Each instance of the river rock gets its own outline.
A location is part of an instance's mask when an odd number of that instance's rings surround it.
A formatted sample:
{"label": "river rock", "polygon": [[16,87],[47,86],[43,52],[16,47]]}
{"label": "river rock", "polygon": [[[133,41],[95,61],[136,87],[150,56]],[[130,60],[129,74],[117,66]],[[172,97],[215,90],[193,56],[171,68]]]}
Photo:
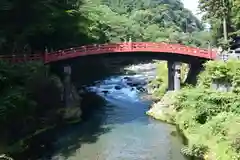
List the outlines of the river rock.
{"label": "river rock", "polygon": [[81,108],[79,107],[75,107],[75,106],[73,107],[66,107],[62,109],[63,113],[63,118],[66,120],[80,120],[82,113]]}
{"label": "river rock", "polygon": [[129,77],[125,77],[122,79],[130,81],[133,79]]}
{"label": "river rock", "polygon": [[151,116],[156,119],[164,121],[170,123],[174,123],[174,118],[176,114],[176,109],[174,105],[174,104],[176,100],[176,92],[172,91],[169,91],[163,96],[161,100],[153,104],[151,108],[145,113],[150,116]]}
{"label": "river rock", "polygon": [[144,88],[140,86],[139,86],[135,88],[138,88],[136,89],[142,92],[146,91],[145,88]]}
{"label": "river rock", "polygon": [[103,89],[102,93],[106,94],[110,92],[108,90],[104,90]]}
{"label": "river rock", "polygon": [[127,86],[128,85],[131,87],[135,87],[141,84],[133,82],[127,82]]}
{"label": "river rock", "polygon": [[120,86],[117,86],[113,87],[117,90],[119,90],[123,88]]}

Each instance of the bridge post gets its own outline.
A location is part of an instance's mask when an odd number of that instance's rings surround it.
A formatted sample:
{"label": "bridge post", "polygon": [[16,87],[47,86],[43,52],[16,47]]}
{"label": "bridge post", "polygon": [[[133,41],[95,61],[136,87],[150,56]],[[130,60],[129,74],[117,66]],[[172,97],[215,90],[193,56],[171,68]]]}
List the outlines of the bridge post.
{"label": "bridge post", "polygon": [[180,89],[181,78],[180,74],[181,64],[178,62],[168,61],[167,66],[168,64],[168,89],[169,91],[178,90]]}
{"label": "bridge post", "polygon": [[174,67],[174,90],[180,90],[181,76],[181,63],[177,62],[175,62]]}
{"label": "bridge post", "polygon": [[63,96],[64,99],[65,107],[70,107],[70,103],[71,89],[71,66],[64,66],[64,96],[63,94],[64,98]]}
{"label": "bridge post", "polygon": [[45,64],[47,62],[47,58],[48,50],[49,49],[45,48],[44,57],[43,61],[44,61]]}
{"label": "bridge post", "polygon": [[174,62],[173,61],[169,61],[167,62],[168,72],[168,90],[170,91],[174,90],[174,74],[173,70],[174,66]]}

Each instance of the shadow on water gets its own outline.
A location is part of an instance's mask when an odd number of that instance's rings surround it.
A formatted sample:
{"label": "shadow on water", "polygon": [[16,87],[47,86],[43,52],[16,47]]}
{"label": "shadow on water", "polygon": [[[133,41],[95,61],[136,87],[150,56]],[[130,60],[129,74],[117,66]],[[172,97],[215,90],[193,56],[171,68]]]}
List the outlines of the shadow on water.
{"label": "shadow on water", "polygon": [[20,159],[37,160],[35,159],[49,160],[54,154],[59,153],[64,157],[71,155],[76,149],[80,148],[82,144],[86,144],[95,143],[98,139],[99,136],[108,132],[111,130],[111,127],[107,127],[103,125],[104,120],[105,116],[92,116],[99,110],[103,110],[104,106],[106,105],[106,101],[93,93],[88,93],[88,95],[85,95],[83,103],[84,107],[85,107],[83,120],[79,123],[62,125],[50,130],[49,130],[34,137],[28,142],[29,144],[28,148],[23,152],[17,155],[14,155],[13,158],[17,160]]}
{"label": "shadow on water", "polygon": [[[144,104],[136,103],[133,106],[129,107],[129,103],[124,105],[120,104],[111,104],[103,98],[99,96],[94,93],[88,93],[83,96],[83,100],[82,104],[83,110],[83,115],[81,123],[69,124],[64,126],[60,126],[51,130],[45,132],[37,136],[30,140],[29,145],[27,150],[13,158],[17,159],[23,159],[34,160],[38,159],[45,160],[49,160],[55,155],[60,155],[65,158],[70,156],[74,153],[84,144],[88,144],[95,143],[101,135],[111,131],[114,125],[119,124],[129,123],[134,120],[138,119],[139,123],[144,123],[148,124],[148,120],[147,122],[146,119],[151,119],[143,115],[145,114],[143,110]],[[119,114],[117,115],[112,114],[110,119],[108,113],[108,112],[115,113]],[[128,109],[120,108],[118,106],[128,107]],[[119,110],[117,111],[111,111],[113,110]],[[125,113],[119,113],[123,111]],[[124,114],[124,116],[118,116]],[[132,114],[134,111],[134,115]]]}

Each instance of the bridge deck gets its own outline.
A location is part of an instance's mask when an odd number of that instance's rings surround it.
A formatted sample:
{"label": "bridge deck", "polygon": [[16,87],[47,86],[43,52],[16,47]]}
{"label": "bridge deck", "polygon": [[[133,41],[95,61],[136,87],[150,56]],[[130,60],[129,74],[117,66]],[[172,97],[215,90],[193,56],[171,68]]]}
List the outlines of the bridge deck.
{"label": "bridge deck", "polygon": [[73,48],[63,50],[59,50],[54,52],[42,54],[24,55],[22,55],[0,56],[0,59],[2,59],[13,62],[32,61],[40,60],[46,63],[54,62],[58,61],[72,58],[82,56],[101,54],[108,53],[119,53],[126,52],[124,53],[133,52],[144,52],[163,53],[167,53],[183,55],[200,58],[207,59],[214,59],[216,58],[216,54],[214,51],[197,48],[187,46],[179,44],[156,43],[146,42],[129,42],[127,43],[104,44],[97,44],[89,45]]}

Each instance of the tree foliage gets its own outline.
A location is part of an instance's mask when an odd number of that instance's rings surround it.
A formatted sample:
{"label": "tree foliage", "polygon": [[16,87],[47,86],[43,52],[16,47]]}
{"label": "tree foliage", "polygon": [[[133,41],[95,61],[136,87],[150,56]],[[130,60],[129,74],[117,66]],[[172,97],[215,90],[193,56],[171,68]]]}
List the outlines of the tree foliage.
{"label": "tree foliage", "polygon": [[19,53],[37,51],[44,51],[45,47],[51,48],[55,49],[60,47],[67,47],[72,46],[78,44],[84,43],[85,42],[78,37],[83,37],[87,38],[79,25],[85,21],[82,15],[78,9],[81,1],[75,0],[60,1],[48,0],[35,0],[31,1],[27,0],[14,0],[12,1],[8,0],[4,0],[0,2],[0,18],[1,22],[0,31],[0,51],[4,53]]}
{"label": "tree foliage", "polygon": [[122,33],[110,34],[113,35],[119,35],[124,36],[117,39],[122,40],[127,39],[127,40],[131,37],[132,41],[146,41],[159,42],[163,41],[173,43],[181,43],[189,45],[202,46],[206,46],[206,42],[202,42],[196,34],[202,29],[202,25],[198,19],[194,17],[192,13],[184,8],[182,2],[175,0],[170,1],[164,0],[160,1],[152,0],[145,1],[141,0],[121,0],[117,1],[111,0],[102,0],[102,5],[107,7],[120,17],[113,18],[115,16],[107,17],[107,21],[110,22],[109,28],[115,28],[110,31],[112,33],[115,31],[118,32],[118,30],[113,30],[118,27],[113,27],[115,23],[114,24],[114,19],[118,18],[118,26],[125,25],[120,28],[127,28],[127,33]]}
{"label": "tree foliage", "polygon": [[[0,61],[0,121],[1,139],[12,143],[28,134],[32,134],[34,132],[38,129],[42,129],[50,125],[54,125],[58,123],[61,118],[57,111],[59,109],[62,107],[61,96],[61,92],[60,88],[56,85],[56,81],[50,77],[46,76],[47,67],[40,63],[33,63],[19,64],[13,65]],[[46,96],[46,92],[49,94]]]}
{"label": "tree foliage", "polygon": [[240,31],[240,11],[239,13],[240,4],[239,0],[200,0],[199,2],[199,6],[200,10],[204,13],[204,19],[206,19],[212,26],[212,32],[215,44],[222,44],[223,31],[223,27],[222,27],[224,17],[226,20],[226,26],[229,37],[227,38],[231,39],[232,37],[239,36],[240,34],[239,29]]}
{"label": "tree foliage", "polygon": [[210,17],[209,18],[213,17],[218,18],[222,18],[223,16],[227,16],[229,12],[230,8],[230,1],[226,0],[199,0],[199,9],[200,7],[201,11],[206,12],[206,16]]}
{"label": "tree foliage", "polygon": [[[158,119],[172,123],[175,123],[184,134],[188,140],[188,144],[181,151],[186,155],[196,157],[200,159],[236,160],[239,160],[240,150],[239,140],[240,140],[240,97],[239,98],[240,90],[240,65],[238,60],[230,60],[226,62],[220,61],[210,61],[205,64],[204,68],[205,70],[198,76],[198,83],[196,87],[185,87],[177,92],[169,92],[164,95],[160,102],[156,103],[148,113]],[[219,83],[230,83],[233,88],[227,92],[222,92],[212,87],[212,84],[217,81]],[[162,72],[159,72],[155,81],[154,84],[160,84],[157,88],[157,98],[162,96],[161,91],[164,86],[164,82],[162,77]],[[162,107],[166,105],[169,107]]]}
{"label": "tree foliage", "polygon": [[[239,117],[240,113],[239,85],[240,79],[240,72],[239,61],[235,60],[231,60],[227,62],[217,61],[212,61],[205,64],[205,71],[201,73],[197,88],[188,88],[184,89],[178,94],[176,103],[175,104],[177,112],[175,121],[189,138],[189,148],[184,152],[191,153],[195,156],[197,155],[195,151],[199,151],[197,153],[204,153],[198,156],[209,155],[214,159],[227,160],[239,159],[240,152],[239,145],[240,131],[238,126],[240,121]],[[230,83],[233,89],[228,92],[222,92],[212,89],[211,84],[215,81],[223,83]]]}
{"label": "tree foliage", "polygon": [[201,22],[189,11],[184,8],[182,3],[178,0],[107,0],[96,0],[92,1],[86,0],[70,0],[64,1],[42,0],[25,1],[17,0],[2,0],[0,3],[0,18],[1,22],[0,31],[0,52],[6,54],[11,54],[39,52],[44,52],[46,48],[53,50],[93,43],[116,42],[127,40],[131,37],[133,41],[163,41],[198,46],[206,46],[206,42],[201,40],[202,36],[198,36],[198,32],[203,28]]}

